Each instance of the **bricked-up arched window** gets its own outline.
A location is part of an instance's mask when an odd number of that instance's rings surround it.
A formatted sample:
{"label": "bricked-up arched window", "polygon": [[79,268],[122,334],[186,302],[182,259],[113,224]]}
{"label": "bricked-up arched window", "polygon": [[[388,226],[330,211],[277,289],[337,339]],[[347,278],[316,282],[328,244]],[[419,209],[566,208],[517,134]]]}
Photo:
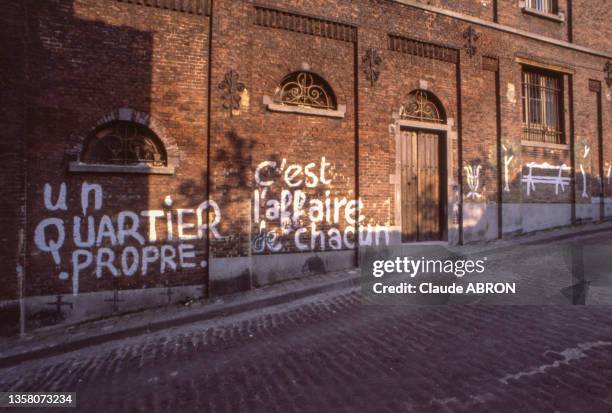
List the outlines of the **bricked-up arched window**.
{"label": "bricked-up arched window", "polygon": [[87,139],[81,159],[84,164],[109,165],[131,166],[136,165],[144,165],[152,167],[163,167],[168,165],[167,155],[163,143],[149,128],[139,123],[128,121],[113,121],[97,128]]}
{"label": "bricked-up arched window", "polygon": [[438,98],[430,92],[423,90],[416,90],[409,94],[405,102],[400,108],[399,114],[401,119],[417,121],[422,122],[439,123],[443,124],[446,123],[446,115],[442,105]]}
{"label": "bricked-up arched window", "polygon": [[309,107],[317,109],[336,111],[338,107],[335,95],[329,84],[320,76],[314,73],[306,71],[298,71],[288,75],[282,80],[277,88],[274,98],[274,103],[278,104],[296,106]]}

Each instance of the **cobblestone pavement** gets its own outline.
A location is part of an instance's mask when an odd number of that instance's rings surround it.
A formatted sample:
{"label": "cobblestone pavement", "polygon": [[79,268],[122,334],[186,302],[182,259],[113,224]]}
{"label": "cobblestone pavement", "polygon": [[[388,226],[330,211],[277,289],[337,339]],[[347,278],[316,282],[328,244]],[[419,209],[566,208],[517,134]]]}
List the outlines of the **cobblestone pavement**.
{"label": "cobblestone pavement", "polygon": [[77,391],[78,411],[91,412],[433,412],[612,412],[612,307],[578,306],[379,306],[368,304],[360,291],[348,290],[340,293],[323,295],[223,320],[198,323],[105,344],[7,369],[0,370],[0,389],[24,391]]}

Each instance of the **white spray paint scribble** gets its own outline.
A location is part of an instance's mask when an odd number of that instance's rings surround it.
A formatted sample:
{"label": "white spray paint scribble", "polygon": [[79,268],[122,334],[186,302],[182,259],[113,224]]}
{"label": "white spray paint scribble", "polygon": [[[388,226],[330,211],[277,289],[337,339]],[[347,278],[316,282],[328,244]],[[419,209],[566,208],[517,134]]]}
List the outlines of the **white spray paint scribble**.
{"label": "white spray paint scribble", "polygon": [[[581,196],[584,198],[588,198],[587,187],[587,176],[584,168],[583,163],[580,163],[580,167],[582,178],[582,192]],[[583,159],[587,158],[590,152],[590,147],[586,144],[584,144],[583,153]]]}
{"label": "white spray paint scribble", "polygon": [[588,198],[587,187],[587,177],[586,173],[582,164],[580,164],[580,168],[582,177],[582,192],[581,196],[584,198]]}
{"label": "white spray paint scribble", "polygon": [[[559,189],[564,192],[565,190],[565,186],[570,184],[570,178],[562,176],[564,171],[571,171],[570,167],[564,164],[557,166],[546,163],[539,163],[532,162],[526,165],[529,170],[527,176],[523,176],[521,181],[526,184],[526,194],[529,196],[531,192],[536,190],[535,184],[551,185],[555,185],[555,194],[559,195]],[[533,175],[533,170],[552,170],[558,172],[556,176],[540,175]]]}
{"label": "white spray paint scribble", "polygon": [[[509,156],[507,154],[505,155],[504,156],[504,191],[506,192],[510,192],[509,183],[509,167],[512,162],[514,158],[514,154]],[[505,153],[509,152],[508,151],[504,145],[502,145],[502,147]]]}
{"label": "white spray paint scribble", "polygon": [[480,177],[481,165],[476,166],[468,165],[464,167],[467,177],[467,183],[470,191],[467,195],[468,198],[475,199],[483,197],[478,191],[480,184],[479,179]]}

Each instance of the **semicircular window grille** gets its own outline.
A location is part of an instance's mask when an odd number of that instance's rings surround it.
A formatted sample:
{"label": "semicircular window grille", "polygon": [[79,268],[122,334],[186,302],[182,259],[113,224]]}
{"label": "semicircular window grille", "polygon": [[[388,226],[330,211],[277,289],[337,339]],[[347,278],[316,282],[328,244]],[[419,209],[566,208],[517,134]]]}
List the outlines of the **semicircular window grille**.
{"label": "semicircular window grille", "polygon": [[103,164],[131,166],[144,164],[148,166],[167,166],[167,155],[163,143],[149,128],[141,124],[127,121],[114,121],[97,128],[88,139],[81,158],[82,162],[90,164]]}
{"label": "semicircular window grille", "polygon": [[302,71],[289,74],[282,80],[276,91],[274,99],[275,103],[297,106],[303,106],[327,110],[337,110],[337,104],[335,95],[329,84],[320,76],[311,72]]}
{"label": "semicircular window grille", "polygon": [[446,123],[446,116],[443,108],[439,100],[432,94],[423,90],[416,90],[409,94],[405,102],[400,108],[400,119],[412,120],[424,122],[439,123]]}

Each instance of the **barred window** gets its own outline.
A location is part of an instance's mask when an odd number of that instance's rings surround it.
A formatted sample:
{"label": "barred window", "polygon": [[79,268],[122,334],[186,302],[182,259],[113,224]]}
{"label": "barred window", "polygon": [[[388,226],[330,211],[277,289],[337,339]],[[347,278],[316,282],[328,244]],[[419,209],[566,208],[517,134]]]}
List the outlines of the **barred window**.
{"label": "barred window", "polygon": [[316,74],[310,72],[303,71],[291,73],[282,80],[275,93],[274,102],[285,105],[310,107],[318,109],[331,110],[337,110],[337,106],[335,94],[329,85],[323,78]]}
{"label": "barred window", "polygon": [[127,121],[113,121],[98,128],[92,133],[86,143],[81,159],[83,163],[92,164],[117,165],[128,165],[167,166],[167,157],[165,149],[160,139],[148,128],[138,123]]}
{"label": "barred window", "polygon": [[527,8],[528,8],[544,13],[553,14],[557,14],[557,0],[527,0],[526,4]]}
{"label": "barred window", "polygon": [[562,83],[562,76],[533,70],[524,69],[523,74],[523,112],[524,134],[523,139],[531,141],[537,141],[551,143],[564,143],[563,129],[562,120],[563,116]]}

